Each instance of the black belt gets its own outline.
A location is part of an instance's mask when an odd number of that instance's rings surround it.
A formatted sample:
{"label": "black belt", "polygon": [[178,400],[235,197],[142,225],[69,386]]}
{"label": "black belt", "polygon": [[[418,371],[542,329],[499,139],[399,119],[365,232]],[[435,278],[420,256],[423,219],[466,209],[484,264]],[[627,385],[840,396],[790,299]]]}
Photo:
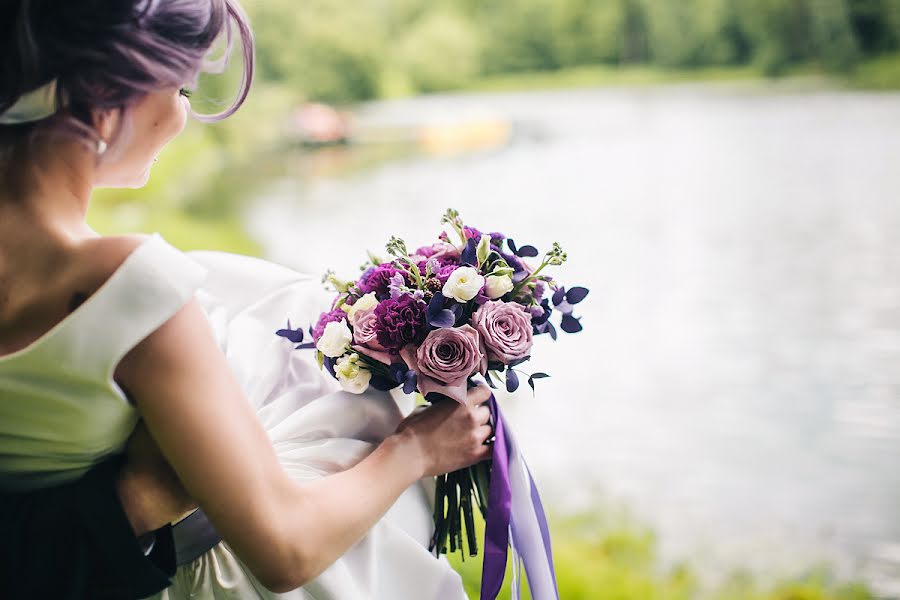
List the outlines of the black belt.
{"label": "black belt", "polygon": [[223,539],[208,520],[202,509],[198,509],[174,525],[172,529],[175,548],[175,557],[177,566],[182,566],[193,561],[216,546]]}

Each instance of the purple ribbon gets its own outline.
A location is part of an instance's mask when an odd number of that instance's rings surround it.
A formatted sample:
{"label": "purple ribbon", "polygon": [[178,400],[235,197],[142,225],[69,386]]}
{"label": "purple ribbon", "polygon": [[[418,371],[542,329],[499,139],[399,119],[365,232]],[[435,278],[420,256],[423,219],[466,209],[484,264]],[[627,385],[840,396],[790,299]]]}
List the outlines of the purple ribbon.
{"label": "purple ribbon", "polygon": [[[549,530],[545,513],[536,487],[522,455],[516,447],[511,434],[507,431],[496,399],[492,395],[490,405],[495,426],[491,473],[486,520],[481,593],[481,600],[496,600],[504,580],[508,557],[508,549],[511,545],[515,554],[522,558],[532,591],[532,597],[536,600],[559,600]],[[512,498],[511,474],[515,479],[521,492],[522,485],[528,485],[528,498]],[[520,467],[515,473],[510,474],[510,466],[513,455]],[[512,523],[514,511],[518,516]],[[509,539],[512,524],[512,540]]]}
{"label": "purple ribbon", "polygon": [[504,580],[508,556],[509,528],[511,513],[511,491],[508,472],[509,458],[504,425],[495,397],[491,395],[490,406],[494,423],[494,436],[491,473],[486,520],[481,591],[481,600],[494,600],[499,593]]}

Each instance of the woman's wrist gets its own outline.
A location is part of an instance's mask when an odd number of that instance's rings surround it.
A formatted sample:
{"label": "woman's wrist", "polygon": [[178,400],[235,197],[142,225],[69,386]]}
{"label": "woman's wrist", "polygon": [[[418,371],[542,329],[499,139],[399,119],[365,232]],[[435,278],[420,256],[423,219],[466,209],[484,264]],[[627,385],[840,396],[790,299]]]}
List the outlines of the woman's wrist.
{"label": "woman's wrist", "polygon": [[419,439],[412,431],[406,429],[395,433],[385,439],[381,446],[384,451],[389,454],[408,479],[410,484],[426,476],[427,472],[427,460]]}

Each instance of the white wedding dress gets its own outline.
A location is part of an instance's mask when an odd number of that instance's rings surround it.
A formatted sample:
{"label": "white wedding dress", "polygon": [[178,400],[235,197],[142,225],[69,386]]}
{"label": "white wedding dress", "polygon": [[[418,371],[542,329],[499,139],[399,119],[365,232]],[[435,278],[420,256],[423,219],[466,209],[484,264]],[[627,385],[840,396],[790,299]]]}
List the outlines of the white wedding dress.
{"label": "white wedding dress", "polygon": [[[123,355],[195,296],[204,308],[224,354],[268,434],[285,471],[297,481],[306,481],[347,469],[367,455],[402,419],[401,409],[390,394],[372,390],[361,395],[347,393],[317,367],[311,350],[295,350],[291,342],[274,334],[290,319],[293,327],[307,328],[327,305],[328,298],[317,279],[258,259],[217,252],[180,253],[156,233],[140,245],[100,289],[47,334],[21,351],[0,358],[0,397],[16,397],[18,402],[0,402],[0,484],[7,489],[37,489],[74,480],[107,455],[120,451],[140,416],[110,376]],[[410,487],[369,533],[326,571],[304,587],[282,595],[266,591],[223,542],[178,569],[171,586],[156,596],[159,600],[246,598],[365,600],[464,600],[466,596],[459,575],[426,549],[432,526],[429,493],[424,482]]]}

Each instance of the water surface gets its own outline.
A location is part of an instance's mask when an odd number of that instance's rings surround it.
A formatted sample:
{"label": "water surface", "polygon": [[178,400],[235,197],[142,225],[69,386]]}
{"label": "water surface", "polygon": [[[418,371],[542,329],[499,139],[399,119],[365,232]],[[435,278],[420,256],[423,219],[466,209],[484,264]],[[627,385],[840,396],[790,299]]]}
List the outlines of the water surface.
{"label": "water surface", "polygon": [[572,258],[559,277],[593,288],[582,308],[585,333],[538,345],[534,368],[552,373],[532,399],[528,393],[506,400],[507,410],[550,504],[562,510],[622,502],[659,530],[666,555],[696,554],[713,564],[750,564],[785,573],[825,558],[877,582],[900,561],[889,557],[900,541],[900,227],[900,95],[687,86],[683,87],[433,97],[365,106],[362,118],[410,123],[488,114],[517,122],[513,143],[499,150],[456,157],[407,157],[347,176],[284,177],[267,186],[248,210],[252,231],[272,258],[317,273],[330,266],[351,277],[367,248],[379,251],[390,234],[401,234],[413,245],[439,232],[439,215],[450,205],[483,230],[499,229],[544,249],[561,240]]}

